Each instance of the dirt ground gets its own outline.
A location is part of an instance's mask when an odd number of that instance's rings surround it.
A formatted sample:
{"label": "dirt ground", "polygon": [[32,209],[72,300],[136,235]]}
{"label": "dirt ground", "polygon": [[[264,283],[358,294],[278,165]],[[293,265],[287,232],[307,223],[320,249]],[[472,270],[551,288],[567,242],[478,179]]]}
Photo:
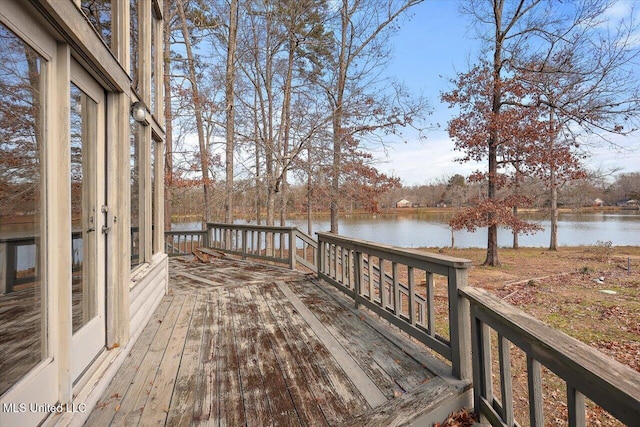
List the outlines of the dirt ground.
{"label": "dirt ground", "polygon": [[[570,335],[598,349],[604,353],[640,372],[640,247],[613,247],[604,245],[589,247],[561,247],[557,252],[539,248],[501,249],[499,253],[502,266],[496,267],[482,266],[486,253],[485,249],[447,249],[438,251],[449,255],[472,260],[473,266],[469,275],[469,285],[486,289],[537,318]],[[546,414],[545,425],[566,425],[566,394],[563,381],[546,371],[543,375]],[[527,426],[528,413],[526,383],[525,357],[523,353],[514,349],[512,358],[513,362],[514,391],[516,398],[517,419]],[[608,414],[590,402],[586,424],[608,426],[621,425]]]}

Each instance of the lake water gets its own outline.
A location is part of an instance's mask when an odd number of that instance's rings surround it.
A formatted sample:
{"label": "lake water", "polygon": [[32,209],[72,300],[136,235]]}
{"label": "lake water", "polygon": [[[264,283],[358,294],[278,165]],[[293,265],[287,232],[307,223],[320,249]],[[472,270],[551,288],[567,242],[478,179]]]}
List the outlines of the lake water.
{"label": "lake water", "polygon": [[[339,219],[339,233],[342,235],[402,247],[448,247],[451,243],[451,232],[447,223],[451,213],[441,212],[410,215],[345,215]],[[594,245],[599,241],[611,241],[614,246],[640,246],[640,211],[621,211],[621,212],[561,213],[559,219],[558,244],[562,246]],[[521,235],[519,239],[520,247],[547,247],[550,241],[549,220],[542,218],[538,215],[526,219],[539,223],[545,230],[532,235]],[[480,229],[473,233],[464,230],[455,232],[455,247],[486,247],[487,239],[486,229]],[[500,229],[498,235],[498,242],[501,247],[511,247],[512,237],[510,230]],[[329,219],[313,221],[313,231],[329,231]],[[175,230],[200,229],[200,223],[175,224]],[[288,225],[296,226],[306,232],[307,228],[306,218],[289,221]]]}

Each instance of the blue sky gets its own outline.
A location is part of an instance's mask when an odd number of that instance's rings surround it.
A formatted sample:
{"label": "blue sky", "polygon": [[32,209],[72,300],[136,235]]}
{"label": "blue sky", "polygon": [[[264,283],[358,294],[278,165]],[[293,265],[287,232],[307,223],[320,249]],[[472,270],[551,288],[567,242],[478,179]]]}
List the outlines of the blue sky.
{"label": "blue sky", "polygon": [[[386,151],[381,150],[375,153],[380,162],[377,166],[379,170],[400,177],[404,185],[424,184],[459,173],[465,175],[484,165],[470,164],[460,164],[453,161],[460,154],[453,151],[453,144],[445,130],[447,122],[452,116],[452,111],[439,101],[440,93],[450,89],[448,81],[458,72],[466,72],[470,60],[476,57],[480,44],[469,24],[468,18],[459,14],[457,0],[428,0],[413,8],[413,17],[408,21],[403,22],[402,27],[393,39],[394,49],[392,62],[386,72],[404,83],[412,90],[426,95],[434,112],[427,120],[440,124],[440,129],[428,132],[426,141],[409,138],[406,144],[401,142],[389,142]],[[607,147],[592,150],[592,156],[587,162],[587,167],[600,169],[622,168],[621,172],[640,171],[640,136],[618,140],[620,144],[637,148],[621,153]],[[621,0],[612,11],[612,17],[628,14],[633,1]]]}

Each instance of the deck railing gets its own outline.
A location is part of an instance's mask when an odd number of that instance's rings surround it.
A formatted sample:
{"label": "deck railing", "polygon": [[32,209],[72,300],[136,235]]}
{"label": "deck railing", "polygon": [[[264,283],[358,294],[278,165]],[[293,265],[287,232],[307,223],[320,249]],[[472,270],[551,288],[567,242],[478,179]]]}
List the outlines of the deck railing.
{"label": "deck railing", "polygon": [[[468,310],[463,299],[458,298],[458,289],[467,286],[467,271],[471,264],[469,261],[442,255],[402,249],[328,233],[318,233],[318,276],[354,299],[356,306],[363,305],[451,361],[453,375],[459,378],[471,379],[471,361],[468,349],[469,343]],[[437,319],[445,319],[440,325]],[[436,297],[445,303],[436,302]],[[436,317],[437,311],[444,312]]]}
{"label": "deck railing", "polygon": [[294,227],[207,223],[208,241],[211,248],[218,249],[227,253],[237,255],[244,259],[250,259],[266,261],[278,264],[282,264],[294,269],[298,263],[315,272],[315,256],[317,248],[317,244],[314,239]]}
{"label": "deck railing", "polygon": [[[590,399],[626,425],[638,425],[640,418],[640,373],[606,356],[595,349],[551,327],[481,289],[468,287],[459,291],[462,297],[470,301],[473,362],[474,408],[494,426],[516,426],[514,407],[516,403],[513,395],[511,345],[520,349],[526,354],[526,362],[529,414],[529,425],[534,426],[548,425],[553,420],[544,420],[542,396],[543,382],[541,367],[545,367],[559,377],[566,386],[567,410],[569,426],[586,426],[585,398]],[[491,329],[497,333],[498,357],[499,396],[495,396],[492,381],[493,371],[491,340]]]}
{"label": "deck railing", "polygon": [[188,231],[165,231],[165,250],[168,255],[171,256],[187,255],[192,253],[196,248],[208,246],[208,234],[206,230],[200,230]]}
{"label": "deck railing", "polygon": [[[318,242],[293,227],[274,227],[246,225],[208,224],[208,246],[248,259],[266,260],[293,267],[302,266],[317,272],[318,276],[352,298],[356,306],[363,305],[451,361],[453,376],[474,381],[474,409],[492,426],[518,426],[514,410],[523,401],[514,397],[511,370],[512,366],[511,349],[516,346],[525,353],[530,426],[543,426],[554,420],[543,420],[542,390],[545,379],[541,367],[549,369],[565,383],[567,392],[567,412],[570,426],[586,426],[585,399],[590,399],[626,425],[635,425],[640,418],[640,373],[615,361],[592,348],[554,329],[485,291],[467,286],[467,277],[470,261],[441,255],[403,249],[327,233],[317,233]],[[492,348],[491,334],[497,334],[497,348]],[[204,232],[181,232],[199,237]],[[497,353],[497,363],[492,363],[492,353]],[[494,393],[494,380],[499,390]]]}

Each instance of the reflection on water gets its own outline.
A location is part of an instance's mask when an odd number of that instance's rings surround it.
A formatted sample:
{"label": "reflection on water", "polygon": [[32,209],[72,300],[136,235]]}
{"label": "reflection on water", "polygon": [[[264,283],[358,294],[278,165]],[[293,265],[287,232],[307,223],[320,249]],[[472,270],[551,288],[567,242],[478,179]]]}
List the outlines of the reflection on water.
{"label": "reflection on water", "polygon": [[[445,247],[451,245],[451,232],[447,223],[451,215],[450,211],[429,213],[394,215],[352,215],[341,217],[339,221],[339,230],[341,235],[402,247]],[[640,211],[623,211],[612,213],[597,212],[593,213],[561,213],[559,219],[558,241],[561,246],[595,245],[597,241],[610,241],[616,246],[633,246],[640,245]],[[546,229],[533,235],[521,235],[519,239],[520,247],[545,247],[549,245],[550,237],[550,224],[543,214],[527,214],[526,218],[539,224]],[[486,229],[480,229],[473,233],[464,230],[455,232],[455,247],[485,247],[487,239]],[[511,246],[512,236],[510,230],[500,229],[498,235],[499,245],[505,247]],[[313,221],[313,231],[329,231],[329,223],[328,219]],[[175,224],[175,230],[192,230],[202,228],[199,222]],[[307,231],[306,218],[294,219],[287,224],[299,227],[302,231]]]}

